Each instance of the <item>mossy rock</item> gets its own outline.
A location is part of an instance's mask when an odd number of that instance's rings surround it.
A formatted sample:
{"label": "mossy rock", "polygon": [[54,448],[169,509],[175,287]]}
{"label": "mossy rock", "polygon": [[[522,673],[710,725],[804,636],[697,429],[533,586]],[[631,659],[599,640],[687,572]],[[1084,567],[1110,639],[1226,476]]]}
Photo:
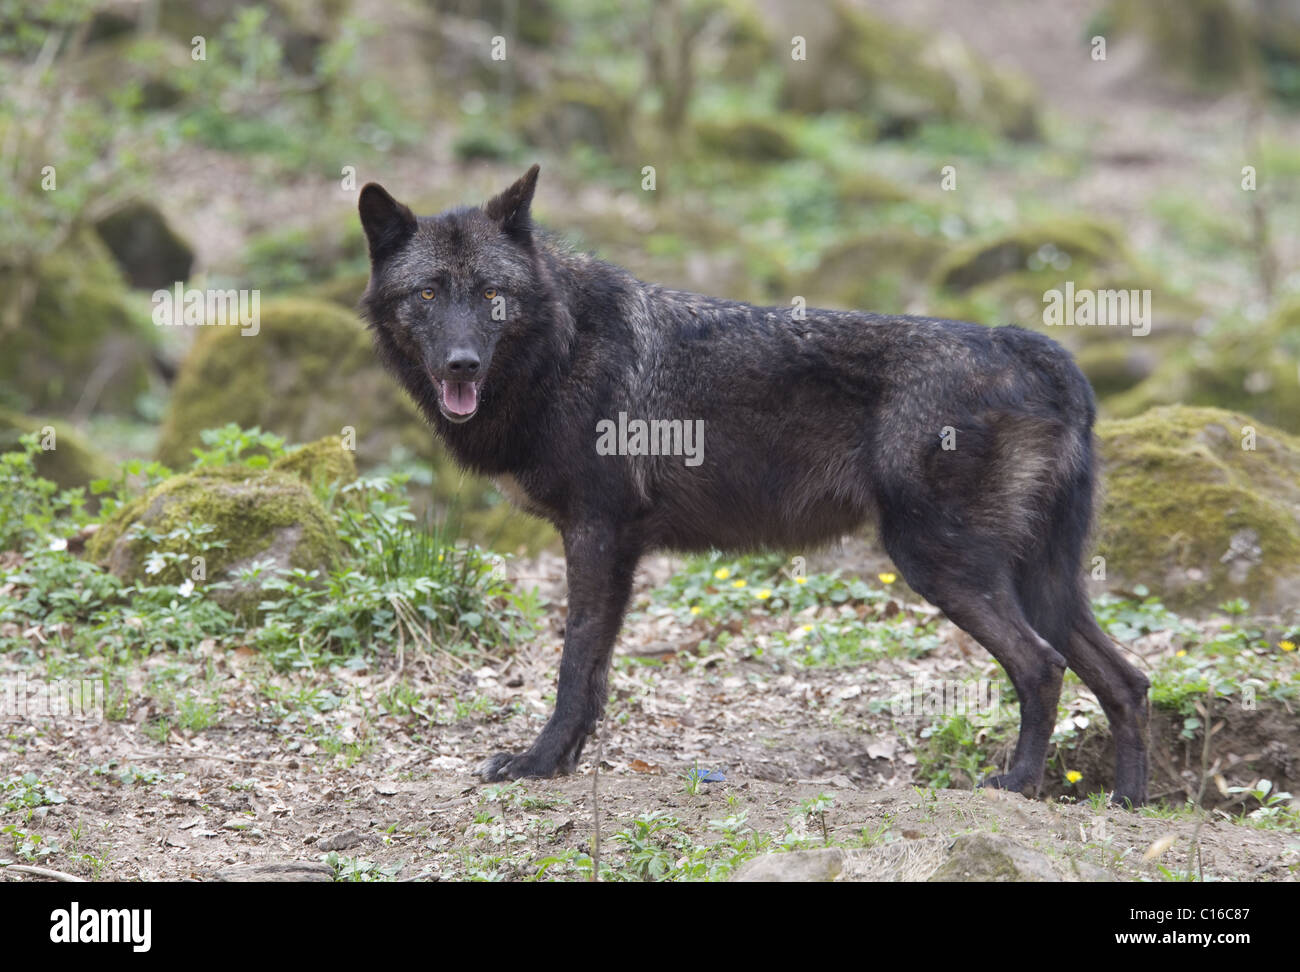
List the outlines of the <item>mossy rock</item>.
{"label": "mossy rock", "polygon": [[35,464],[38,475],[66,489],[86,486],[93,480],[110,476],[114,467],[107,457],[96,451],[74,428],[59,420],[47,417],[32,417],[7,409],[0,409],[0,452],[17,451],[21,449],[19,437],[33,432],[44,437],[44,429],[52,431],[51,443],[53,448],[43,450],[35,456]]}
{"label": "mossy rock", "polygon": [[[270,561],[277,569],[329,570],[338,564],[343,553],[333,522],[308,485],[297,476],[281,471],[254,471],[240,465],[200,469],[168,479],[120,510],[89,539],[87,555],[125,582],[179,583],[192,578],[192,556],[203,556],[205,579],[195,585],[220,581],[234,583],[239,571],[258,561]],[[229,609],[250,615],[263,595],[257,587],[212,588],[212,598]],[[215,528],[198,542],[225,542],[225,547],[205,549],[169,534],[181,528],[203,524]],[[153,552],[187,554],[182,564],[171,563],[156,575],[146,575],[147,559]],[[136,533],[139,528],[163,538],[155,543]]]}
{"label": "mossy rock", "polygon": [[352,273],[347,273],[329,280],[304,285],[295,292],[294,296],[311,299],[328,301],[352,311],[358,308],[361,296],[364,292],[369,280],[368,270]]}
{"label": "mossy rock", "polygon": [[[1154,409],[1134,418],[1099,422],[1097,432],[1104,471],[1105,491],[1095,552],[1106,559],[1107,587],[1144,585],[1176,609],[1196,611],[1240,596],[1262,612],[1293,610],[1300,599],[1300,439],[1239,413],[1216,409],[1172,406]],[[1243,448],[1246,428],[1255,429],[1254,449]]]}
{"label": "mossy rock", "polygon": [[1285,304],[1263,324],[1224,334],[1165,357],[1155,371],[1143,382],[1106,402],[1109,413],[1119,417],[1131,416],[1156,406],[1176,403],[1217,407],[1242,411],[1290,432],[1300,434],[1300,300]]}
{"label": "mossy rock", "polygon": [[192,449],[201,445],[200,432],[233,422],[247,428],[256,426],[296,443],[342,434],[346,426],[355,429],[358,464],[369,467],[389,459],[395,447],[428,459],[435,454],[433,435],[412,403],[376,360],[369,335],[358,316],[328,302],[302,299],[268,302],[261,310],[258,334],[244,336],[237,327],[203,327],[178,372],[156,456],[174,469],[189,465]]}
{"label": "mossy rock", "polygon": [[160,34],[141,35],[133,26],[128,33],[103,38],[99,43],[90,44],[82,56],[66,68],[69,79],[78,85],[92,91],[120,90],[131,84],[138,85],[140,93],[140,107],[145,110],[163,110],[176,107],[184,98],[190,79],[186,73],[195,70],[189,36],[184,41]]}
{"label": "mossy rock", "polygon": [[[86,232],[40,261],[33,271],[0,267],[0,339],[6,352],[0,356],[0,385],[5,386],[7,403],[35,412],[67,412],[79,407],[85,413],[133,413],[137,398],[150,387],[157,337],[147,297],[131,295],[104,244],[94,233]],[[25,312],[19,315],[19,293],[31,293]]]}
{"label": "mossy rock", "polygon": [[491,482],[464,473],[437,443],[435,434],[399,385],[380,365],[365,327],[355,314],[321,300],[288,299],[264,305],[257,335],[243,336],[233,327],[204,327],[183,363],[173,389],[156,456],[172,469],[188,467],[203,430],[233,422],[245,428],[259,427],[292,442],[337,442],[347,426],[355,430],[355,452],[346,456],[362,469],[410,459],[430,465],[433,485],[428,493],[413,492],[415,505],[444,513],[453,506],[461,512],[466,537],[508,550],[549,544],[551,537],[529,520],[504,523],[495,508],[500,499]]}
{"label": "mossy rock", "polygon": [[[1038,130],[1036,102],[1032,89],[1021,79],[994,68],[975,56],[960,40],[948,35],[928,35],[912,32],[839,1],[824,5],[806,5],[801,9],[796,32],[784,24],[772,24],[773,33],[782,35],[783,81],[780,97],[782,107],[802,114],[837,110],[872,116],[882,134],[906,135],[928,121],[965,122],[1017,139],[1036,137]],[[807,60],[792,60],[789,36],[794,32],[807,39]]]}
{"label": "mossy rock", "polygon": [[1153,373],[1161,359],[1155,345],[1138,340],[1090,341],[1075,353],[1076,362],[1087,377],[1099,399],[1105,401],[1136,386]]}
{"label": "mossy rock", "polygon": [[[927,311],[935,316],[976,321],[991,325],[1011,323],[1038,330],[1073,350],[1100,395],[1120,394],[1140,383],[1192,336],[1206,309],[1196,299],[1176,292],[1129,252],[1117,227],[1088,217],[1068,217],[1015,227],[956,247],[939,261],[930,280],[934,289],[925,301]],[[1048,293],[1057,293],[1063,320],[1049,325],[1045,319]],[[1092,299],[1093,324],[1073,323],[1085,320],[1080,300],[1085,293]],[[1097,314],[1119,312],[1120,323],[1099,323]],[[1067,317],[1064,305],[1071,294],[1076,302]],[[1111,294],[1124,303],[1111,303]]]}
{"label": "mossy rock", "polygon": [[1078,275],[1097,270],[1120,270],[1133,265],[1120,230],[1111,224],[1088,217],[1065,217],[1056,220],[1026,224],[975,240],[954,248],[936,268],[933,284],[949,291],[962,292],[1003,277],[1028,272],[1049,274],[1059,279],[1062,275],[1078,280]]}
{"label": "mossy rock", "polygon": [[[690,211],[670,205],[644,205],[641,198],[660,194],[639,192],[619,199],[616,205],[576,207],[564,216],[564,235],[577,249],[587,249],[606,260],[620,264],[643,280],[652,280],[667,287],[695,291],[705,290],[720,297],[761,302],[769,295],[736,238],[735,229],[702,210]],[[788,286],[773,292],[789,294]],[[635,216],[629,219],[629,211],[635,207]]]}
{"label": "mossy rock", "polygon": [[149,202],[138,200],[123,205],[98,221],[94,227],[132,286],[151,290],[171,288],[175,283],[187,279],[194,261],[194,250],[171,226],[158,208]]}
{"label": "mossy rock", "polygon": [[[955,295],[946,291],[932,292],[926,301],[927,311],[934,316],[975,321],[991,325],[1011,323],[1038,330],[1079,354],[1081,362],[1093,345],[1122,345],[1124,350],[1092,352],[1086,359],[1098,368],[1098,377],[1118,391],[1120,387],[1130,387],[1152,372],[1152,360],[1163,362],[1191,340],[1206,308],[1193,298],[1175,293],[1149,271],[1139,267],[1118,271],[1082,266],[1077,272],[1049,270],[1026,271],[999,277]],[[1117,324],[1046,323],[1046,292],[1059,291],[1064,302],[1066,280],[1074,281],[1076,293],[1085,289],[1092,291],[1095,307],[1104,303],[1110,309],[1110,299],[1100,296],[1109,291],[1128,291],[1130,306],[1134,290],[1145,303],[1146,317],[1131,316]]]}
{"label": "mossy rock", "polygon": [[738,118],[723,120],[708,120],[697,123],[695,129],[697,140],[704,151],[723,156],[738,162],[764,162],[785,161],[798,157],[800,152],[796,141],[780,122],[771,118]]}
{"label": "mossy rock", "polygon": [[844,202],[857,205],[878,205],[910,201],[913,197],[913,193],[889,179],[872,172],[864,171],[853,171],[842,175],[835,180],[836,196]]}
{"label": "mossy rock", "polygon": [[1258,67],[1258,54],[1254,40],[1255,18],[1249,4],[1231,0],[1145,0],[1141,3],[1112,2],[1105,10],[1116,36],[1136,35],[1146,43],[1151,63],[1178,80],[1209,88],[1222,87],[1246,81],[1250,73]]}
{"label": "mossy rock", "polygon": [[927,279],[948,245],[940,238],[924,236],[904,227],[888,227],[881,230],[846,239],[832,247],[823,255],[816,268],[796,283],[796,292],[805,295],[811,304],[836,306],[879,312],[904,313],[912,302],[927,292]]}
{"label": "mossy rock", "polygon": [[357,468],[352,453],[341,436],[330,436],[302,446],[271,463],[271,470],[296,476],[309,485],[321,487],[333,484],[346,485],[357,479]]}

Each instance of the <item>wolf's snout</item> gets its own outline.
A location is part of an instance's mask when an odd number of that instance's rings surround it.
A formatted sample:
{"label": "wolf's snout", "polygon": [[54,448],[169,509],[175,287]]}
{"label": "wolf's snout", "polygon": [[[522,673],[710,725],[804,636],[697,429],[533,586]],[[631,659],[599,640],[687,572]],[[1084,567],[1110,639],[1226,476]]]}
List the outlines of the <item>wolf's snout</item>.
{"label": "wolf's snout", "polygon": [[481,366],[480,358],[475,351],[465,348],[453,348],[446,356],[442,376],[434,376],[440,390],[440,409],[445,418],[458,423],[467,420],[478,410]]}
{"label": "wolf's snout", "polygon": [[448,356],[446,366],[447,374],[454,380],[469,380],[476,376],[480,367],[480,359],[473,351],[460,349],[452,351]]}

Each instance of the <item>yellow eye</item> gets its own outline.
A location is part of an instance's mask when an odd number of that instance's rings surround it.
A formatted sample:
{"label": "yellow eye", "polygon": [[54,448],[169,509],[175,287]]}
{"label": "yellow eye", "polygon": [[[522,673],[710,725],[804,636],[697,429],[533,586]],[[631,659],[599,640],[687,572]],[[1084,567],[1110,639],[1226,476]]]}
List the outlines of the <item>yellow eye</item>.
{"label": "yellow eye", "polygon": [[484,290],[483,295],[485,299],[490,300],[494,299],[497,295],[497,291],[493,288],[489,288]]}
{"label": "yellow eye", "polygon": [[419,293],[420,297],[424,300],[428,301],[433,299],[435,295],[433,288],[424,288]]}

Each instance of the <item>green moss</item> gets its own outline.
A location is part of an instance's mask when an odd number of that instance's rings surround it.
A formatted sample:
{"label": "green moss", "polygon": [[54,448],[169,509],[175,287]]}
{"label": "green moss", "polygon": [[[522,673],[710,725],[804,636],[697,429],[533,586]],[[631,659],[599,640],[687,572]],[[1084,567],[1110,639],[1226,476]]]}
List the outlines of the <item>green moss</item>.
{"label": "green moss", "polygon": [[1204,344],[1167,355],[1146,381],[1107,402],[1108,412],[1119,417],[1135,415],[1157,405],[1178,403],[1209,406],[1243,411],[1291,432],[1300,432],[1300,300],[1284,304],[1266,323],[1225,333]]}
{"label": "green moss", "polygon": [[912,193],[891,180],[872,172],[862,171],[853,171],[842,174],[836,181],[836,197],[845,202],[858,205],[873,205],[905,202],[912,199]]}
{"label": "green moss", "polygon": [[[807,60],[785,62],[781,95],[782,106],[800,113],[816,113],[835,109],[870,115],[884,134],[907,135],[927,121],[967,121],[1013,138],[1033,138],[1038,132],[1034,92],[1023,80],[988,66],[952,35],[927,35],[911,32],[840,1],[820,7],[800,21],[798,33],[807,39]],[[788,45],[782,55],[790,58]]]}
{"label": "green moss", "polygon": [[20,436],[29,433],[41,434],[46,427],[53,431],[53,449],[43,451],[36,456],[37,474],[65,488],[85,487],[91,480],[109,476],[113,469],[110,461],[91,447],[79,433],[62,421],[46,417],[31,417],[6,409],[0,409],[0,451],[18,451]]}
{"label": "green moss", "polygon": [[[6,386],[11,404],[36,411],[67,411],[78,406],[101,413],[132,411],[138,396],[148,388],[152,354],[156,339],[147,296],[131,296],[101,239],[87,231],[63,248],[43,258],[33,274],[0,266],[0,295],[12,296],[31,285],[33,300],[20,320],[0,319],[5,352],[0,358],[0,384]],[[83,400],[89,386],[93,400]],[[9,308],[0,300],[0,312]]]}
{"label": "green moss", "polygon": [[330,436],[302,446],[272,463],[271,470],[292,474],[311,486],[323,486],[335,483],[346,484],[353,482],[357,477],[357,469],[351,451],[344,447],[343,440],[337,436]]}
{"label": "green moss", "polygon": [[434,455],[433,435],[409,400],[376,360],[369,336],[357,316],[329,303],[303,299],[268,303],[261,309],[259,333],[245,336],[233,327],[204,327],[180,369],[158,445],[158,458],[174,468],[186,466],[203,430],[234,422],[246,428],[256,426],[300,443],[342,434],[345,427],[355,428],[358,461],[364,466],[387,460],[396,446],[425,458]]}
{"label": "green moss", "polygon": [[[1105,494],[1096,552],[1106,559],[1109,583],[1144,584],[1174,606],[1187,609],[1210,607],[1234,597],[1244,597],[1262,611],[1294,606],[1300,581],[1300,440],[1243,414],[1208,408],[1162,407],[1134,418],[1100,422],[1097,431],[1105,473]],[[1244,427],[1256,428],[1255,450],[1242,448]],[[1258,553],[1245,549],[1257,545]]]}
{"label": "green moss", "polygon": [[761,162],[784,161],[798,157],[799,149],[795,140],[780,122],[772,118],[739,118],[735,119],[701,121],[694,128],[701,147],[706,151],[744,162]]}
{"label": "green moss", "polygon": [[[256,426],[294,442],[338,442],[346,427],[355,430],[355,465],[369,469],[401,456],[429,466],[434,481],[430,495],[414,497],[442,512],[454,505],[463,512],[467,536],[479,542],[492,542],[496,521],[478,522],[498,498],[490,482],[463,473],[439,445],[436,436],[397,382],[379,365],[368,333],[356,315],[322,300],[288,299],[264,305],[257,335],[244,336],[234,327],[204,327],[180,369],[160,438],[156,457],[174,469],[190,465],[192,448],[201,445],[200,431],[233,422],[247,429]],[[504,541],[515,550],[517,530]]]}
{"label": "green moss", "polygon": [[1005,276],[1028,272],[1045,275],[1052,280],[1079,279],[1079,275],[1096,270],[1119,270],[1132,265],[1119,229],[1107,223],[1087,217],[1065,217],[1056,220],[1023,225],[956,247],[936,268],[934,280],[937,287],[960,292]]}
{"label": "green moss", "polygon": [[[251,471],[245,467],[231,466],[202,469],[168,479],[122,509],[95,533],[87,545],[87,555],[127,583],[146,580],[145,566],[150,553],[186,554],[184,565],[170,564],[150,582],[178,584],[190,577],[191,556],[204,556],[206,582],[231,580],[238,570],[260,559],[270,559],[279,566],[325,571],[337,565],[342,552],[333,523],[308,486],[294,475],[273,471]],[[213,591],[214,598],[225,606],[244,612],[252,610],[262,595],[258,589],[235,588]],[[202,524],[213,526],[214,531],[196,539],[173,535],[175,531]],[[131,529],[139,525],[161,539],[153,543]],[[223,540],[225,547],[204,549],[203,544]]]}
{"label": "green moss", "polygon": [[947,247],[941,239],[924,236],[902,227],[890,227],[843,240],[825,252],[815,269],[794,284],[796,293],[804,295],[814,305],[830,304],[852,309],[860,309],[878,312],[901,312],[926,291],[926,280]]}
{"label": "green moss", "polygon": [[369,271],[350,272],[330,279],[305,285],[294,295],[306,298],[331,302],[352,311],[356,309],[368,283]]}

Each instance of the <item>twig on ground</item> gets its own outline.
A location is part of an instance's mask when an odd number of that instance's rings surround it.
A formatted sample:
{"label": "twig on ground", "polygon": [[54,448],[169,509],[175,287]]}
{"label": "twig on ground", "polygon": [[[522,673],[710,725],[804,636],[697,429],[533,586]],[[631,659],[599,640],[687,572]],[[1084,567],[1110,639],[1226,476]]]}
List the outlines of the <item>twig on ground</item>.
{"label": "twig on ground", "polygon": [[594,831],[592,860],[593,858],[592,881],[599,881],[600,847],[601,830],[599,810],[599,792],[598,788],[600,765],[603,759],[604,723],[603,718],[598,727],[598,740],[596,758],[594,763],[592,787],[593,809],[593,823]]}
{"label": "twig on ground", "polygon": [[127,755],[127,759],[208,759],[234,763],[245,763],[277,766],[287,769],[291,768],[286,761],[227,756],[223,754],[207,753],[181,750],[176,752],[162,753],[133,753]]}
{"label": "twig on ground", "polygon": [[75,883],[87,883],[86,879],[60,871],[36,866],[13,864],[0,864],[0,868],[12,871],[51,879],[57,881]]}

